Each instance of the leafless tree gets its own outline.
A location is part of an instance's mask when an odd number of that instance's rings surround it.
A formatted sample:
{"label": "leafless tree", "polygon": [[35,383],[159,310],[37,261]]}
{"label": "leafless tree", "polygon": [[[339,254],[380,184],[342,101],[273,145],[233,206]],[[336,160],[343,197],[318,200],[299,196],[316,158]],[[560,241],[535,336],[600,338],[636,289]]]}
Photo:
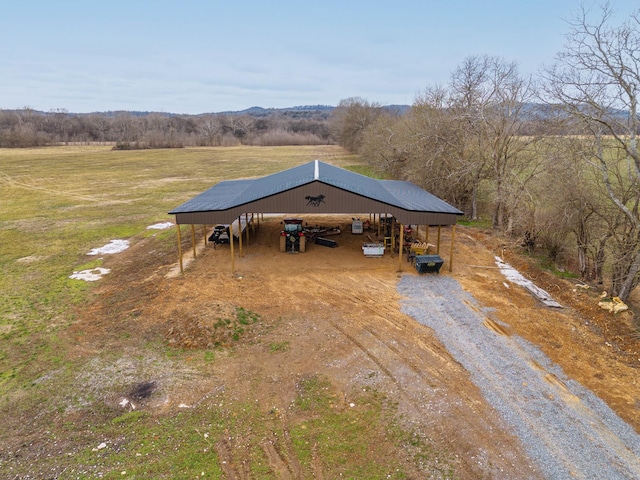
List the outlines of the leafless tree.
{"label": "leafless tree", "polygon": [[331,121],[333,131],[338,143],[348,150],[354,153],[358,153],[362,145],[364,132],[383,112],[379,104],[369,102],[361,98],[354,98],[345,99],[340,101],[332,116]]}
{"label": "leafless tree", "polygon": [[212,115],[208,115],[199,120],[199,128],[200,134],[203,139],[203,144],[207,146],[214,146],[219,145],[221,132],[221,126],[218,118]]}
{"label": "leafless tree", "polygon": [[583,6],[571,22],[566,47],[557,55],[557,62],[542,73],[546,79],[546,94],[550,102],[557,102],[566,114],[587,131],[593,140],[593,147],[583,159],[598,170],[610,201],[623,216],[624,222],[616,224],[610,236],[614,243],[609,250],[612,256],[612,291],[625,301],[640,280],[640,158],[638,154],[637,137],[640,127],[638,112],[638,95],[640,87],[640,9],[620,25],[613,25],[613,11],[607,3],[597,13]]}
{"label": "leafless tree", "polygon": [[467,170],[474,182],[474,189],[482,179],[490,180],[493,193],[493,228],[511,232],[519,206],[526,197],[526,187],[530,180],[540,173],[540,164],[531,147],[539,138],[523,135],[528,122],[525,109],[533,97],[532,81],[520,75],[517,64],[500,58],[487,56],[473,56],[467,58],[453,73],[451,82],[452,98],[451,108],[455,111],[462,129],[465,147],[461,152],[461,161],[467,165]]}

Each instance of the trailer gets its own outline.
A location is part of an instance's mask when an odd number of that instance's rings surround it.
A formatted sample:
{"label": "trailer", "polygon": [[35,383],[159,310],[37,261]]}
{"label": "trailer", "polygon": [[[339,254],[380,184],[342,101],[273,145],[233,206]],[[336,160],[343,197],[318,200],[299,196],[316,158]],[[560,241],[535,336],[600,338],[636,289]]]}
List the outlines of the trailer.
{"label": "trailer", "polygon": [[430,272],[439,273],[440,269],[444,262],[444,260],[438,255],[417,255],[415,258],[415,267],[418,273],[426,273]]}
{"label": "trailer", "polygon": [[379,258],[383,256],[385,249],[384,244],[380,243],[366,243],[362,246],[363,254],[367,257],[375,257]]}

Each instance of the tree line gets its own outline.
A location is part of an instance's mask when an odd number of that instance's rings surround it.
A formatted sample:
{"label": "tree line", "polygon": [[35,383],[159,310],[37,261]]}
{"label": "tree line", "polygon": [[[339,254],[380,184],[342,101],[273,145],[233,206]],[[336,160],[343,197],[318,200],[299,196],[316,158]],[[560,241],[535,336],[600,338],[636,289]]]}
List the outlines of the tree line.
{"label": "tree line", "polygon": [[640,87],[640,10],[619,24],[613,24],[613,12],[608,5],[595,12],[583,7],[569,25],[566,47],[557,56],[554,64],[543,69],[538,78],[521,76],[517,63],[491,56],[468,56],[452,73],[448,85],[427,87],[416,99],[408,112],[401,115],[358,97],[341,100],[332,119],[337,142],[366,159],[379,174],[390,178],[410,180],[462,210],[470,220],[482,219],[532,253],[542,254],[560,268],[570,267],[584,280],[606,285],[609,294],[626,301],[640,281],[640,161],[637,144],[640,122],[638,115],[638,94]]}
{"label": "tree line", "polygon": [[18,110],[0,110],[0,148],[14,148],[77,143],[93,143],[97,142],[112,143],[119,149],[150,148],[177,148],[191,146],[215,146],[252,145],[263,146],[331,144],[333,140],[328,124],[329,109],[318,108],[283,110],[270,110],[260,109],[252,113],[227,113],[196,115],[178,115],[158,113],[106,112],[86,114],[71,113],[65,109],[57,109],[47,112],[42,112],[26,107]]}

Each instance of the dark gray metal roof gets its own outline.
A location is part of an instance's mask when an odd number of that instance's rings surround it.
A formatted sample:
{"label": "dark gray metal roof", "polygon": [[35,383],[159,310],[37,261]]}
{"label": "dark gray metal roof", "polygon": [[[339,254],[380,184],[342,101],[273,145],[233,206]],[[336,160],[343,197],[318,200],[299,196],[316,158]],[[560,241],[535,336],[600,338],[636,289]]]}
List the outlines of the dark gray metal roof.
{"label": "dark gray metal roof", "polygon": [[410,182],[404,181],[377,180],[316,160],[299,166],[257,179],[234,180],[221,182],[169,212],[173,215],[185,213],[226,210],[244,205],[257,200],[284,192],[303,185],[318,181],[388,205],[398,207],[407,210],[462,215],[461,211]]}

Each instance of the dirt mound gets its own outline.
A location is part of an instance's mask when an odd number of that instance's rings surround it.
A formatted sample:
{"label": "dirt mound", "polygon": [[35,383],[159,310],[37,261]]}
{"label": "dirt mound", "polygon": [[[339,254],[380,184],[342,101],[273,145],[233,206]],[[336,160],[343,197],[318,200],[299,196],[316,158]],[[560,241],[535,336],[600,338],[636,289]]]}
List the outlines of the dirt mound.
{"label": "dirt mound", "polygon": [[170,346],[188,349],[209,349],[219,347],[228,347],[258,328],[259,315],[228,302],[222,301],[213,301],[203,304],[198,304],[188,311],[176,311],[171,316],[166,326],[165,338]]}

